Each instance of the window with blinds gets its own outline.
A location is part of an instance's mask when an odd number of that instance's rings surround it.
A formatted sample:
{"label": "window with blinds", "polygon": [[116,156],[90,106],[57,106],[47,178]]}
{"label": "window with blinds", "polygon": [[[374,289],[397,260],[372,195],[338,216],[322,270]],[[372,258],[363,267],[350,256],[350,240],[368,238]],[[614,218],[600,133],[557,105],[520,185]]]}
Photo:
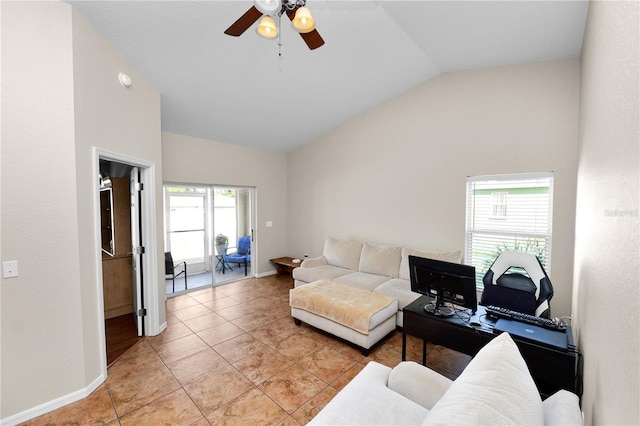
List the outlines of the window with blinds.
{"label": "window with blinds", "polygon": [[553,172],[545,173],[484,176],[467,177],[466,193],[466,220],[465,263],[472,265],[476,268],[476,285],[483,286],[482,278],[500,253],[504,251],[521,251],[533,253],[538,257],[547,272],[550,273],[551,261],[551,241],[553,186]]}

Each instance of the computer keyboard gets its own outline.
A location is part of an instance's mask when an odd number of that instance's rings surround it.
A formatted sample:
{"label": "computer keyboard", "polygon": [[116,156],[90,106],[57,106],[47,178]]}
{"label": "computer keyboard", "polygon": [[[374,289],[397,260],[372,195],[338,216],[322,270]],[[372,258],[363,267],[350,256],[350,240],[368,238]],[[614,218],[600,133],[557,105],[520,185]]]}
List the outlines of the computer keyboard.
{"label": "computer keyboard", "polygon": [[500,307],[490,305],[485,307],[487,315],[502,318],[510,319],[534,325],[556,331],[566,331],[567,325],[561,321],[555,321],[519,312]]}

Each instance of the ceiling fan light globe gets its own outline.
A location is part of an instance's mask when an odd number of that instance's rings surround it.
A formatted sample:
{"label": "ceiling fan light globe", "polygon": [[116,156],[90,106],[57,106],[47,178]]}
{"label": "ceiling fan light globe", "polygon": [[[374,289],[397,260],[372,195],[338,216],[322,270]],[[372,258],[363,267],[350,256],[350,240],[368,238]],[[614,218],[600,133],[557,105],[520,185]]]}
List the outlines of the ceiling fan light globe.
{"label": "ceiling fan light globe", "polygon": [[292,22],[294,29],[301,33],[307,33],[313,31],[315,28],[315,21],[307,7],[299,7],[296,11],[295,16]]}
{"label": "ceiling fan light globe", "polygon": [[282,0],[254,0],[254,5],[262,14],[267,15],[274,16],[279,13],[282,7]]}
{"label": "ceiling fan light globe", "polygon": [[268,39],[272,39],[278,36],[278,32],[275,23],[274,19],[270,16],[267,15],[262,17],[256,30],[256,31],[260,36]]}

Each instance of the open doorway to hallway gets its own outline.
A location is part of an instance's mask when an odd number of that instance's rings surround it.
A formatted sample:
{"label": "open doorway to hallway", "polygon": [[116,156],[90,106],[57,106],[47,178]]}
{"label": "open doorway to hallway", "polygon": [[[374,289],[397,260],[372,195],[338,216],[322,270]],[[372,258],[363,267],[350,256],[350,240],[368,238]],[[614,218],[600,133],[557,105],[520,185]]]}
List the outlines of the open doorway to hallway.
{"label": "open doorway to hallway", "polygon": [[[197,288],[212,286],[245,278],[253,275],[251,258],[254,254],[253,211],[254,188],[213,185],[189,185],[168,183],[164,185],[165,233],[165,252],[171,253],[172,263],[175,267],[172,272],[168,264],[166,270],[174,274],[168,274],[165,283],[167,295],[179,294]],[[226,240],[224,247],[215,247],[220,240]],[[181,273],[186,268],[186,275]]]}
{"label": "open doorway to hallway", "polygon": [[142,246],[141,221],[143,217],[141,203],[140,169],[134,165],[110,160],[99,157],[101,262],[102,266],[102,287],[105,327],[106,356],[107,366],[134,344],[144,335],[144,307],[141,296],[144,283],[141,268],[143,250],[137,249]]}

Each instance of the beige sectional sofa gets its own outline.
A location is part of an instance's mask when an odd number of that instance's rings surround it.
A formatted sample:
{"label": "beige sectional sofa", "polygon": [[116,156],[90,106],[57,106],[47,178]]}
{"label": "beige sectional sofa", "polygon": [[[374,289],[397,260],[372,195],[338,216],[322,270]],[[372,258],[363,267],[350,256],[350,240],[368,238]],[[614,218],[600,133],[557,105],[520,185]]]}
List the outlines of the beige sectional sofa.
{"label": "beige sectional sofa", "polygon": [[296,288],[320,280],[330,280],[345,285],[389,296],[398,300],[398,311],[396,317],[396,325],[402,327],[403,323],[402,309],[421,295],[411,291],[408,258],[411,255],[458,263],[461,261],[461,251],[445,252],[433,252],[397,246],[388,246],[369,243],[343,240],[327,235],[324,246],[323,255],[307,259],[301,263],[300,267],[293,270],[293,276]]}
{"label": "beige sectional sofa", "polygon": [[575,394],[562,389],[542,402],[535,384],[517,347],[507,332],[503,333],[485,346],[473,359],[458,378],[453,381],[428,368],[412,362],[402,362],[393,369],[372,361],[325,406],[309,424],[314,425],[425,425],[443,424],[456,425],[581,425],[583,421],[578,398]]}

